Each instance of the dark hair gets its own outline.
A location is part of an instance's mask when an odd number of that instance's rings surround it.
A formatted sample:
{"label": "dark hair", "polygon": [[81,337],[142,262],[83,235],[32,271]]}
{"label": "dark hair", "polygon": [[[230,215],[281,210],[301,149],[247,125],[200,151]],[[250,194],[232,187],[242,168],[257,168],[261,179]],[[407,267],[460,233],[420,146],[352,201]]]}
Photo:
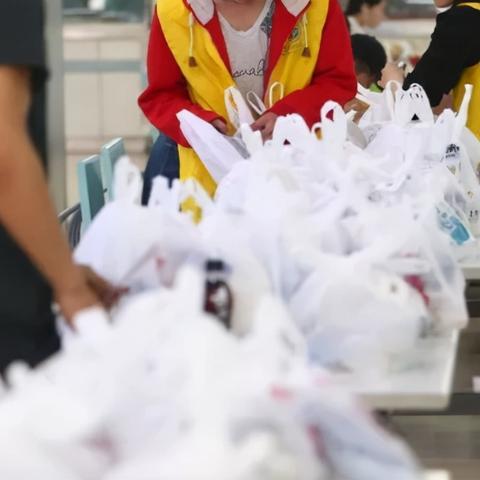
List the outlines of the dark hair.
{"label": "dark hair", "polygon": [[356,15],[360,12],[363,5],[366,5],[370,7],[373,7],[381,3],[382,3],[383,0],[349,0],[345,13],[347,16],[351,16]]}
{"label": "dark hair", "polygon": [[366,73],[373,76],[376,83],[380,80],[382,73],[381,73],[387,62],[387,56],[384,48],[378,40],[372,36],[361,34],[356,34],[351,36],[352,49],[357,73]]}

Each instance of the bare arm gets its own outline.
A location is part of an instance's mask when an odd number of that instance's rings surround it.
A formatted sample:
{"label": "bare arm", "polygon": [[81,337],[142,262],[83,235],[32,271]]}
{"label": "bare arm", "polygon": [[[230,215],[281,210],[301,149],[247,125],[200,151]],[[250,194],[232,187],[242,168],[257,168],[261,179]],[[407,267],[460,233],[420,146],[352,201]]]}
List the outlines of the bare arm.
{"label": "bare arm", "polygon": [[55,211],[49,196],[45,178],[40,161],[29,138],[27,130],[27,120],[30,103],[30,75],[27,69],[4,66],[0,66],[0,221],[17,243],[22,248],[52,286],[55,297],[68,321],[80,310],[97,303],[97,298],[87,285],[84,273],[73,263],[68,245],[58,224]]}

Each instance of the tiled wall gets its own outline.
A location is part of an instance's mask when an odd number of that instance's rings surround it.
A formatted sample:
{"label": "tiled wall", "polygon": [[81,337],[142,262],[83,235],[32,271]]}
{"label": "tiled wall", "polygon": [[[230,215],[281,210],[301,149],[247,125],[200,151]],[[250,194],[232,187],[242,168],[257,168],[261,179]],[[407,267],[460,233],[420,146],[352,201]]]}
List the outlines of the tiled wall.
{"label": "tiled wall", "polygon": [[129,154],[140,164],[145,163],[145,151],[149,136],[149,127],[137,105],[137,99],[145,84],[144,63],[148,33],[147,25],[139,24],[66,24],[64,28],[65,90],[65,111],[67,166],[67,197],[69,206],[77,201],[76,176],[75,164],[78,160],[98,152],[101,145],[116,137],[124,137]]}

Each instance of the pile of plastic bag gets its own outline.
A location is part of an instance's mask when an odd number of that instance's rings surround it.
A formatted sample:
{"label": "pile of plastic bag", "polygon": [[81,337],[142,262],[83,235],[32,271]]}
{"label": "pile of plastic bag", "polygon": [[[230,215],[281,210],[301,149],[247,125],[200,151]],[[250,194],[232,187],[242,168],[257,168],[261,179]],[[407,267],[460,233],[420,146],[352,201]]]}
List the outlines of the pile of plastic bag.
{"label": "pile of plastic bag", "polygon": [[[378,428],[350,396],[333,385],[323,367],[361,372],[388,371],[392,359],[406,358],[423,337],[463,327],[468,319],[463,296],[464,280],[457,261],[474,245],[478,231],[479,189],[473,152],[478,145],[464,132],[464,116],[447,112],[435,120],[418,85],[409,91],[387,92],[371,99],[372,108],[359,127],[353,124],[337,104],[329,103],[321,111],[321,141],[299,116],[279,117],[271,141],[265,143],[245,125],[239,130],[250,158],[208,166],[220,183],[213,201],[195,182],[177,183],[170,189],[164,179],[156,179],[148,208],[138,205],[142,174],[125,158],[117,163],[114,199],[95,218],[75,254],[77,262],[89,265],[114,284],[129,287],[129,293],[108,319],[101,311],[87,312],[77,319],[77,334],[65,333],[63,353],[33,373],[16,364],[7,375],[11,389],[0,401],[0,478],[22,480],[31,476],[53,480],[328,480],[412,480],[420,478],[417,465],[403,445]],[[230,267],[228,282],[233,295],[232,334],[203,311],[205,295],[205,261],[220,258]],[[200,223],[180,208],[188,199],[202,208]]]}
{"label": "pile of plastic bag", "polygon": [[203,278],[196,269],[182,268],[172,289],[155,290],[135,296],[118,309],[111,324],[101,311],[91,310],[77,318],[77,334],[68,339],[62,354],[32,373],[17,365],[10,369],[8,379],[13,389],[0,402],[0,479],[21,480],[32,477],[59,480],[329,480],[340,478],[347,480],[416,480],[422,478],[416,463],[404,445],[380,429],[369,415],[347,394],[331,384],[327,373],[307,367],[302,336],[294,329],[282,304],[273,297],[265,297],[255,312],[254,329],[240,340],[202,312]]}
{"label": "pile of plastic bag", "polygon": [[[232,269],[230,281],[234,296],[233,333],[244,334],[251,328],[253,313],[264,295],[273,294],[287,306],[295,324],[305,337],[310,359],[319,365],[357,370],[387,370],[392,358],[406,358],[421,337],[463,327],[468,318],[464,300],[464,279],[457,259],[475,244],[479,203],[479,184],[466,148],[460,139],[466,119],[447,111],[435,121],[421,88],[415,85],[409,92],[398,91],[388,120],[373,119],[361,129],[352,124],[339,106],[329,101],[321,111],[322,139],[296,114],[279,118],[271,141],[265,143],[245,125],[240,131],[251,158],[234,162],[220,174],[218,165],[206,164],[220,179],[215,200],[211,200],[196,182],[176,183],[171,190],[160,177],[155,183],[150,204],[146,209],[135,203],[140,175],[126,160],[117,165],[116,201],[106,206],[86,233],[75,255],[78,261],[89,265],[114,283],[128,286],[133,293],[171,285],[180,266],[188,264],[201,268],[207,258],[222,258]],[[198,224],[179,208],[188,199],[194,199],[204,212]],[[388,89],[381,98],[387,103],[390,94]],[[406,121],[416,115],[420,121]]]}

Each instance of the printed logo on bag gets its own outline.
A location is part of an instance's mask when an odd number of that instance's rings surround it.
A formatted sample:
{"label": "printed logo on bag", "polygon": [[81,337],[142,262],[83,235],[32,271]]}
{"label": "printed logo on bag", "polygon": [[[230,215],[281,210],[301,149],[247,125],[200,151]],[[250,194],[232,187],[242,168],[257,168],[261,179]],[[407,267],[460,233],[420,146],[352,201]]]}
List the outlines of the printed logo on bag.
{"label": "printed logo on bag", "polygon": [[460,151],[460,147],[458,145],[454,144],[451,144],[447,147],[446,152],[446,158],[454,157],[458,157]]}
{"label": "printed logo on bag", "polygon": [[479,223],[478,222],[480,217],[478,209],[471,209],[469,212],[469,221],[473,224]]}
{"label": "printed logo on bag", "polygon": [[460,151],[460,146],[455,144],[450,144],[446,149],[445,153],[442,159],[441,163],[445,163],[446,167],[450,170],[453,175],[456,175],[460,170],[460,162],[461,158]]}

